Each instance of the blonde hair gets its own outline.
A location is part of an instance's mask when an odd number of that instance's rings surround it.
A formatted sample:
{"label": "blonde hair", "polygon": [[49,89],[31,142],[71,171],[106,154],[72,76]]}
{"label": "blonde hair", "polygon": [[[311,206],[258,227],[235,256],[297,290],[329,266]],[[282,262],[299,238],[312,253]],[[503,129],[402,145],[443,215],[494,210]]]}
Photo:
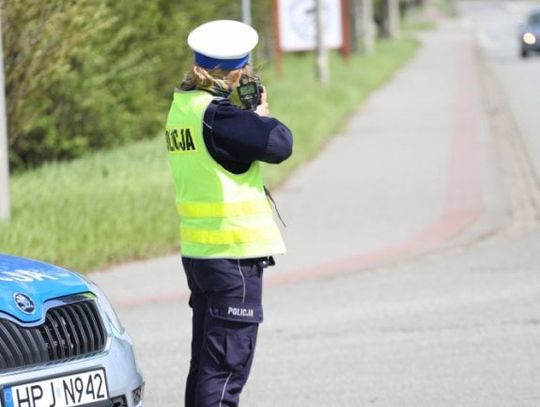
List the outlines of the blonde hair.
{"label": "blonde hair", "polygon": [[190,70],[186,73],[183,81],[180,86],[182,90],[186,91],[198,89],[205,90],[219,89],[225,91],[230,91],[233,84],[237,83],[242,75],[250,75],[251,73],[249,66],[233,70],[226,70],[218,68],[210,69],[203,68],[197,65],[193,65]]}

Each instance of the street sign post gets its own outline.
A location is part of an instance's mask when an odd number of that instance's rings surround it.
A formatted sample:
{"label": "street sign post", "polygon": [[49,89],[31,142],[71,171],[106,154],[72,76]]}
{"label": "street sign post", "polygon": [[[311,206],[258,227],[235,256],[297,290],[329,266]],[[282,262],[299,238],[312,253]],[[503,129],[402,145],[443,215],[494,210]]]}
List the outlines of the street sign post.
{"label": "street sign post", "polygon": [[251,26],[251,1],[249,0],[242,0],[242,21],[247,24]]}
{"label": "street sign post", "polygon": [[7,121],[6,114],[5,91],[4,66],[3,59],[2,32],[2,16],[0,11],[0,221],[9,219],[10,215],[10,204],[9,181],[9,160],[7,144]]}

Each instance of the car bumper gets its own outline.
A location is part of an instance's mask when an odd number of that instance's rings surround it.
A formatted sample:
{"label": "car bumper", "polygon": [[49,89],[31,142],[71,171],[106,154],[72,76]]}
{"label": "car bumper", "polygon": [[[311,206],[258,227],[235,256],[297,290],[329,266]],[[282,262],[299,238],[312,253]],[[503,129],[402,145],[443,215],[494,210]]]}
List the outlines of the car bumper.
{"label": "car bumper", "polygon": [[30,368],[5,372],[0,374],[0,391],[7,386],[38,381],[101,368],[105,369],[110,397],[111,401],[103,403],[103,407],[112,406],[142,407],[142,395],[144,383],[142,376],[138,370],[133,352],[132,343],[126,332],[109,337],[105,351],[96,355],[76,360],[42,366],[34,366]]}
{"label": "car bumper", "polygon": [[540,41],[536,42],[538,43],[532,44],[527,44],[523,42],[521,44],[522,50],[531,51],[535,51],[540,52]]}

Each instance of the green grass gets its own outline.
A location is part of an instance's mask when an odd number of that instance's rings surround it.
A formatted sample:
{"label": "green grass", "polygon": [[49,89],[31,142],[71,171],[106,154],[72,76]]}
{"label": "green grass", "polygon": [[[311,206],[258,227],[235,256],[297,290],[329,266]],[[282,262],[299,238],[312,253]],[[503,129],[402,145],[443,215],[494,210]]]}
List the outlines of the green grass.
{"label": "green grass", "polygon": [[[51,163],[36,170],[14,175],[12,179],[12,218],[10,223],[0,224],[0,252],[33,257],[82,271],[98,269],[110,264],[131,259],[147,258],[172,252],[178,248],[177,217],[175,212],[173,188],[167,164],[163,137],[159,136],[154,139],[99,153],[68,163]],[[265,166],[268,184],[276,185],[296,168],[314,155],[331,135],[338,131],[348,116],[355,111],[368,94],[387,80],[407,60],[413,55],[418,45],[415,40],[407,38],[392,42],[386,41],[377,43],[377,54],[371,57],[353,56],[346,65],[337,55],[331,55],[331,82],[324,88],[318,85],[313,78],[314,64],[313,55],[289,56],[284,60],[285,74],[280,80],[270,71],[263,74],[267,86],[271,111],[292,129],[295,137],[293,156],[281,166]]]}

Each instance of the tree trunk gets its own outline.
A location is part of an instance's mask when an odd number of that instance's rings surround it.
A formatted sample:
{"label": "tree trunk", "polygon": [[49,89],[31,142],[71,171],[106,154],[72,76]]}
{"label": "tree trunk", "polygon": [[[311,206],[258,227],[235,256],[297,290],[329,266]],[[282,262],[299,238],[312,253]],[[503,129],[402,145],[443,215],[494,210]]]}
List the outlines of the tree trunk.
{"label": "tree trunk", "polygon": [[358,11],[359,15],[359,19],[361,23],[360,33],[361,33],[363,53],[366,55],[372,55],[375,50],[375,39],[373,11],[373,0],[360,0],[360,6]]}
{"label": "tree trunk", "polygon": [[387,26],[387,33],[390,38],[398,38],[400,34],[400,19],[399,0],[387,0],[387,20],[386,18]]}

